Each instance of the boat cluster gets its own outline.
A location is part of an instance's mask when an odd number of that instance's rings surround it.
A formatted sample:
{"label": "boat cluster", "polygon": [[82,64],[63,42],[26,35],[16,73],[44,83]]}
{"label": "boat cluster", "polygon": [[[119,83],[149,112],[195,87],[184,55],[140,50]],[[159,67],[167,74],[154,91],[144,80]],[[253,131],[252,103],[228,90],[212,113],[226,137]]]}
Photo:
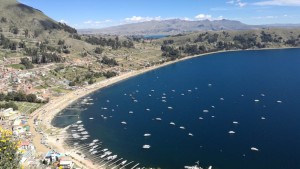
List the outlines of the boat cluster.
{"label": "boat cluster", "polygon": [[70,133],[70,137],[65,138],[66,143],[72,143],[74,147],[74,151],[78,154],[85,158],[89,157],[89,159],[98,164],[102,167],[119,168],[124,168],[127,166],[131,166],[129,167],[139,169],[139,163],[134,165],[133,166],[133,161],[130,162],[123,158],[118,158],[118,155],[114,154],[106,148],[101,148],[103,147],[102,142],[101,142],[97,139],[95,139],[90,142],[88,142],[88,141],[90,137],[89,133],[87,132],[82,123],[82,121],[78,121],[74,124],[73,124],[69,127]]}

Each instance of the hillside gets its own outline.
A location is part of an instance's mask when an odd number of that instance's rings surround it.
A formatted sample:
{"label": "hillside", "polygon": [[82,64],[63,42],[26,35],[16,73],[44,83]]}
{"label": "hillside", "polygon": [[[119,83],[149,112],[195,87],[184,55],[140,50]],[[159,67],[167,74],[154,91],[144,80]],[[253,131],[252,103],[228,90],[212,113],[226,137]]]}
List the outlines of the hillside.
{"label": "hillside", "polygon": [[100,33],[105,34],[128,35],[141,35],[168,34],[174,34],[190,32],[201,31],[206,31],[211,30],[209,31],[226,30],[239,30],[252,29],[256,28],[242,23],[238,21],[228,20],[222,19],[224,20],[219,20],[211,21],[207,20],[197,21],[189,21],[177,19],[170,19],[172,20],[150,21],[138,23],[128,24],[117,26],[102,29],[94,30],[90,29],[83,30],[79,30],[79,33],[86,34],[91,34]]}

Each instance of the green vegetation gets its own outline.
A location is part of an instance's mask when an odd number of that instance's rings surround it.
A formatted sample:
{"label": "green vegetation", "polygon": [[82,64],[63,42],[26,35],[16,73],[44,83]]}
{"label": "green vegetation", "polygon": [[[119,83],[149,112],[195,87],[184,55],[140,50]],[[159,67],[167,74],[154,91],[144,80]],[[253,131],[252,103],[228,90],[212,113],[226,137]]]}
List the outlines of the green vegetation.
{"label": "green vegetation", "polygon": [[37,103],[41,103],[44,101],[39,100],[36,95],[32,94],[30,94],[26,95],[25,93],[21,92],[8,92],[7,94],[1,93],[0,94],[0,101],[17,101],[22,102],[26,101],[25,102]]}
{"label": "green vegetation", "polygon": [[20,168],[20,156],[17,151],[18,151],[18,143],[17,141],[13,139],[11,131],[5,130],[1,128],[0,129],[0,164],[1,168],[11,169],[15,169]]}
{"label": "green vegetation", "polygon": [[15,104],[18,108],[17,110],[22,113],[29,114],[31,113],[43,105],[42,103],[37,103],[21,102],[14,102]]}
{"label": "green vegetation", "polygon": [[13,102],[9,101],[11,102],[6,102],[0,103],[0,109],[4,108],[3,109],[13,108],[14,110],[18,110],[18,106]]}
{"label": "green vegetation", "polygon": [[19,64],[23,65],[26,69],[32,69],[34,67],[31,61],[27,58],[21,58],[21,63]]}
{"label": "green vegetation", "polygon": [[108,58],[107,56],[104,56],[101,61],[101,63],[105,64],[112,67],[114,66],[118,66],[118,64],[116,60],[112,58]]}

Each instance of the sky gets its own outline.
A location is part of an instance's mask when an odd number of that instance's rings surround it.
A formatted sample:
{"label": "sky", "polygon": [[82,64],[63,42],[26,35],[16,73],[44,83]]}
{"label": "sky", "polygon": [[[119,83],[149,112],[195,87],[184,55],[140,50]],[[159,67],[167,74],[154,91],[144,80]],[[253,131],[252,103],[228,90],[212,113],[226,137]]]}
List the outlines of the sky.
{"label": "sky", "polygon": [[178,19],[191,20],[218,20],[222,19],[237,20],[247,24],[255,25],[266,24],[300,24],[300,0],[18,0],[22,3],[33,7],[42,11],[47,15],[57,21],[66,23],[69,25],[79,29],[90,28],[101,28],[123,24],[133,23],[154,20]]}

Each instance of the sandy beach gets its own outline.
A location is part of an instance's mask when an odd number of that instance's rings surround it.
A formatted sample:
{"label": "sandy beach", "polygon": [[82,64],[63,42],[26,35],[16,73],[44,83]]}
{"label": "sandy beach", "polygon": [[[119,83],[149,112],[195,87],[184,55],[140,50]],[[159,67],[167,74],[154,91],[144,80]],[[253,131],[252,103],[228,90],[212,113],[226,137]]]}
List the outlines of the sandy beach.
{"label": "sandy beach", "polygon": [[[112,78],[104,80],[94,84],[87,86],[81,88],[56,98],[51,98],[50,102],[41,107],[31,114],[31,118],[29,123],[32,129],[34,128],[33,119],[36,118],[40,120],[45,133],[46,130],[51,130],[62,131],[62,129],[57,129],[51,125],[51,121],[55,116],[69,105],[75,101],[98,90],[108,86],[127,79],[144,73],[165,66],[178,62],[196,57],[200,57],[217,53],[229,52],[231,51],[218,51],[216,52],[206,53],[204,54],[186,57],[177,60],[164,63],[160,65],[157,65],[139,70],[135,70],[130,72],[124,73]],[[84,159],[80,156],[73,152],[73,153],[63,145],[63,140],[56,141],[55,137],[47,135],[47,139],[49,144],[57,150],[64,153],[69,152],[78,166],[86,168],[91,168],[91,169],[95,168],[99,169],[101,167],[93,165],[91,161]],[[34,138],[34,144],[37,148],[37,152],[44,152],[49,149],[44,146],[44,145],[40,143],[40,139],[42,138],[42,134],[37,132],[33,132]]]}

